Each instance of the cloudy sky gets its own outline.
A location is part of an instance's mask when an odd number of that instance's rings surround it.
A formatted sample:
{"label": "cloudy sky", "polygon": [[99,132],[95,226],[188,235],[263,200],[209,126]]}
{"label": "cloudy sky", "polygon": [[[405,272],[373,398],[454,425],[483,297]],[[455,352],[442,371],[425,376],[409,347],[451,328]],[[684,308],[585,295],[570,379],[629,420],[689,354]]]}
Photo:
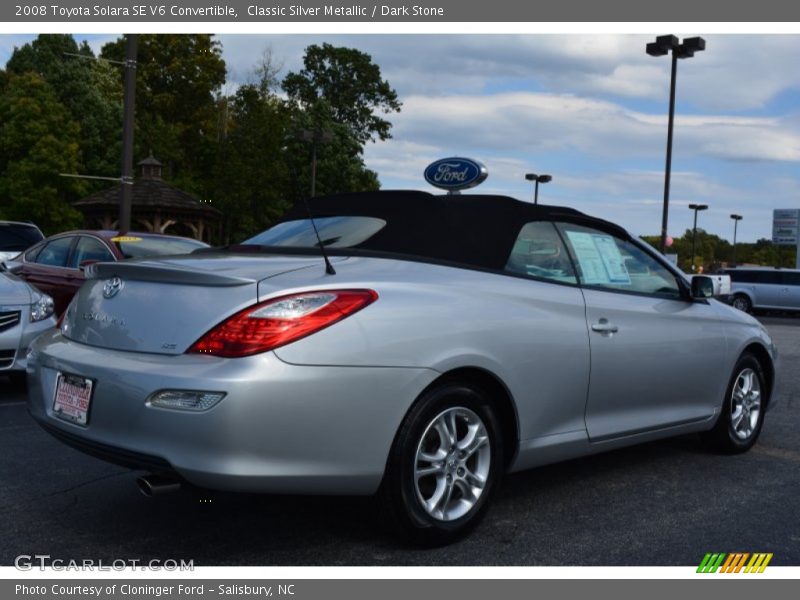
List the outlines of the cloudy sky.
{"label": "cloudy sky", "polygon": [[[219,36],[229,73],[229,90],[253,78],[253,66],[267,48],[286,71],[300,69],[305,46],[324,42],[357,48],[370,54],[403,101],[402,113],[391,115],[393,139],[366,147],[366,165],[378,172],[384,188],[411,188],[433,191],[421,178],[425,165],[438,158],[460,154],[483,161],[490,175],[479,191],[531,198],[532,186],[523,179],[526,172],[550,173],[554,181],[540,188],[540,201],[566,205],[618,222],[637,234],[659,234],[661,217],[670,59],[648,57],[643,50],[650,36],[622,35],[228,35]],[[688,203],[707,203],[711,208],[700,216],[700,226],[727,239],[732,236],[731,212],[743,214],[738,239],[748,241],[770,236],[773,208],[800,208],[800,35],[706,35],[707,50],[679,63],[670,222],[670,234],[679,235],[692,224]],[[0,64],[31,36],[0,35]],[[76,35],[77,40],[87,39],[96,50],[115,36]]]}

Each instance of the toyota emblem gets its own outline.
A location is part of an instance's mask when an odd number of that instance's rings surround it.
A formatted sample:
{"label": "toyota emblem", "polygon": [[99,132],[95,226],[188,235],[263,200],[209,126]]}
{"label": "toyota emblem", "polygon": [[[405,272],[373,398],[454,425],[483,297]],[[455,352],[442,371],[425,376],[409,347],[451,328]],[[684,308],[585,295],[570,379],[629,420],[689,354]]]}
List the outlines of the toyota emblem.
{"label": "toyota emblem", "polygon": [[113,277],[104,284],[103,290],[103,294],[104,298],[108,299],[112,298],[118,294],[121,290],[123,286],[123,281],[118,277]]}

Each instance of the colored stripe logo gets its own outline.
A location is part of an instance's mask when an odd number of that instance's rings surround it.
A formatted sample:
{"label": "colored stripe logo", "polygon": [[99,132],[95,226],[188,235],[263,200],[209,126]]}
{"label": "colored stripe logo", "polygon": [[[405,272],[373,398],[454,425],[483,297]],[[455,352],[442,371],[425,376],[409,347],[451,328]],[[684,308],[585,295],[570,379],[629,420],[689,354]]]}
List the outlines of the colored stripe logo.
{"label": "colored stripe logo", "polygon": [[707,553],[704,557],[697,569],[697,573],[715,573],[719,571],[721,573],[763,573],[766,568],[773,557],[773,553]]}

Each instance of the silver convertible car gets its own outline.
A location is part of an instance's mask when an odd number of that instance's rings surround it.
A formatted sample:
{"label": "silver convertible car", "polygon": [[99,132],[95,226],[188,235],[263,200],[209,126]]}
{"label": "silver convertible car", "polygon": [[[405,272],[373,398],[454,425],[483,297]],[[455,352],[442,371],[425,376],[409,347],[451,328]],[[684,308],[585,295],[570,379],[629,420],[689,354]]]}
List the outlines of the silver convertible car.
{"label": "silver convertible car", "polygon": [[719,452],[747,451],[758,438],[775,383],[777,352],[765,329],[754,318],[712,299],[712,280],[697,276],[691,284],[660,255],[616,225],[567,208],[532,205],[506,197],[393,191],[316,198],[291,210],[277,225],[238,246],[197,251],[187,256],[94,264],[58,328],[35,342],[28,363],[30,413],[48,431],[69,445],[107,460],[150,472],[137,482],[150,495],[187,484],[211,489],[274,493],[377,495],[390,520],[417,544],[443,544],[465,535],[483,516],[503,474],[664,437],[698,431]]}

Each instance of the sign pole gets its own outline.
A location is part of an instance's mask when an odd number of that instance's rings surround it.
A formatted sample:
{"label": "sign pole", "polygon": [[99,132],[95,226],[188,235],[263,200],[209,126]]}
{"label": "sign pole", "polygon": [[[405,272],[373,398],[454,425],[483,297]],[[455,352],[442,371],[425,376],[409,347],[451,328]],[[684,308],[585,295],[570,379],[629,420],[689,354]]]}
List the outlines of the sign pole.
{"label": "sign pole", "polygon": [[797,238],[796,253],[796,263],[795,267],[796,269],[800,269],[800,236],[799,234]]}

